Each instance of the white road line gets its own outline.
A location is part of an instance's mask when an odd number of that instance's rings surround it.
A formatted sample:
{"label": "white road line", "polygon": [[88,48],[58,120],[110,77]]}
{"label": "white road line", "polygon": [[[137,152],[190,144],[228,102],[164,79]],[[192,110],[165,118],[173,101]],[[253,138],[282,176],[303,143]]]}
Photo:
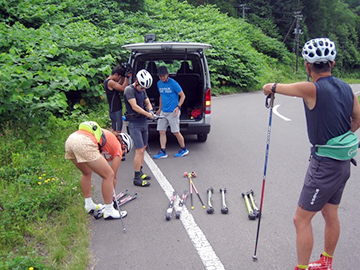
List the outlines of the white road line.
{"label": "white road line", "polygon": [[[192,215],[184,205],[181,215],[180,219],[193,245],[197,251],[204,265],[206,270],[220,270],[225,269],[222,263],[218,257],[210,244],[207,239],[205,235],[196,223]],[[170,183],[163,174],[159,168],[146,151],[144,160],[152,172],[154,177],[156,178],[159,184],[164,191],[169,200],[172,196],[174,189]]]}
{"label": "white road line", "polygon": [[286,121],[290,121],[292,120],[280,114],[277,110],[280,106],[281,105],[275,105],[273,108],[273,110],[274,114]]}

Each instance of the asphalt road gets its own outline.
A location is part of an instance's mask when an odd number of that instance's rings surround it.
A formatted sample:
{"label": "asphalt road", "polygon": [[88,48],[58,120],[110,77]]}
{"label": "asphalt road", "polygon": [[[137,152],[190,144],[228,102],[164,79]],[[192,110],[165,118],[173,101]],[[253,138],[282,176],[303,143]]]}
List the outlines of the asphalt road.
{"label": "asphalt road", "polygon": [[[109,269],[223,269],[252,269],[256,270],[275,269],[293,269],[296,263],[295,230],[292,221],[301,187],[308,163],[310,145],[308,141],[302,99],[280,96],[276,97],[272,125],[263,210],[257,251],[258,261],[253,262],[257,226],[258,222],[248,219],[244,201],[241,194],[251,189],[255,191],[255,199],[259,205],[263,179],[265,155],[269,118],[269,109],[264,108],[265,96],[260,92],[224,96],[212,99],[212,128],[206,143],[198,143],[193,135],[185,137],[190,154],[183,158],[176,158],[172,156],[179,148],[173,138],[169,138],[167,149],[169,157],[163,160],[154,160],[147,156],[144,171],[153,176],[150,188],[133,187],[132,180],[133,172],[132,163],[133,153],[127,156],[127,160],[122,163],[119,171],[117,192],[123,189],[138,193],[137,199],[123,206],[122,210],[128,211],[128,216],[123,220],[126,228],[125,235],[119,220],[108,221],[91,219],[92,241],[90,248],[94,258],[92,269],[100,270]],[[339,211],[342,231],[334,259],[333,267],[337,270],[356,269],[360,266],[360,253],[359,212],[356,207],[360,190],[360,168],[352,166],[352,175],[348,182]],[[188,199],[180,220],[173,218],[169,221],[165,220],[164,215],[173,189],[180,193],[189,187],[188,181],[183,176],[184,171],[195,171],[198,176],[194,181],[205,204],[207,199],[206,190],[211,186],[215,190],[213,200],[215,213],[210,215],[202,208],[198,198],[194,196],[194,210],[190,210],[190,200]],[[316,260],[323,249],[323,220],[320,213],[313,219],[313,228],[315,240],[312,260]],[[227,215],[221,214],[221,201],[220,188],[227,188],[226,199],[229,211]],[[94,196],[101,203],[101,180],[94,174]],[[157,137],[150,141],[150,154],[154,155],[160,149]],[[360,91],[360,85],[354,85],[354,92]]]}

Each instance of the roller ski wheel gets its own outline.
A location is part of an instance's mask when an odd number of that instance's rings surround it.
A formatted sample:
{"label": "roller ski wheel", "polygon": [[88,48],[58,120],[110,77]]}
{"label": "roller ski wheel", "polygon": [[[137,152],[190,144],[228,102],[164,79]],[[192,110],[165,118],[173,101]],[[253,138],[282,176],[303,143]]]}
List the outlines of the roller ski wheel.
{"label": "roller ski wheel", "polygon": [[171,219],[174,208],[175,201],[176,199],[177,193],[178,192],[174,191],[172,196],[169,202],[169,204],[167,209],[166,211],[165,218],[168,222]]}
{"label": "roller ski wheel", "polygon": [[180,216],[184,205],[185,205],[188,193],[188,191],[186,190],[184,190],[182,196],[180,197],[178,209],[176,210],[175,215],[176,219],[180,219]]}

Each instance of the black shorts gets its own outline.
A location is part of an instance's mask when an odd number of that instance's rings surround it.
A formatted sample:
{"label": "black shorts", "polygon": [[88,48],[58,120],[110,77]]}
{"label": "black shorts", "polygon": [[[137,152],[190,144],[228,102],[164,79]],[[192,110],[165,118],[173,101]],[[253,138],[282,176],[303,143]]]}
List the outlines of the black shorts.
{"label": "black shorts", "polygon": [[328,203],[336,205],[340,204],[343,191],[347,181],[350,176],[350,161],[342,161],[326,158],[312,157],[310,161],[303,186],[298,203],[299,207],[305,210],[313,212],[319,211]]}
{"label": "black shorts", "polygon": [[133,140],[135,149],[139,149],[142,148],[148,144],[148,127],[147,123],[146,118],[144,118],[138,121],[129,121],[128,126],[130,135]]}

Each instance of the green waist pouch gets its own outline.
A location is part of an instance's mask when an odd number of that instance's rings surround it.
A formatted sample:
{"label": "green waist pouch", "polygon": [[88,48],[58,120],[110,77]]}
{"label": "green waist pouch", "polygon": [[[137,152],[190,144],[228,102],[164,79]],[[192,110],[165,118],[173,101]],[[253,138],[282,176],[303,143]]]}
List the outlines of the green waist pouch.
{"label": "green waist pouch", "polygon": [[357,155],[359,144],[359,140],[356,134],[350,131],[337,137],[335,137],[327,141],[326,145],[315,145],[316,155],[323,157],[326,157],[338,160],[350,160]]}

